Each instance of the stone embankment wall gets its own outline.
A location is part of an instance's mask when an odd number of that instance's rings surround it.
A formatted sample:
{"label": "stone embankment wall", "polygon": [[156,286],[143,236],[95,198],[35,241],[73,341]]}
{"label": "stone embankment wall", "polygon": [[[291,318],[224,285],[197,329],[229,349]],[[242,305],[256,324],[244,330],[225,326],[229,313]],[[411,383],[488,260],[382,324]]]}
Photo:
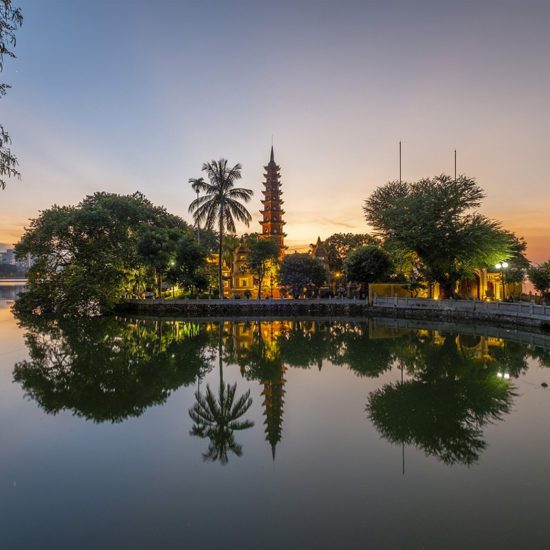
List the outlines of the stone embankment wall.
{"label": "stone embankment wall", "polygon": [[382,316],[443,321],[461,321],[468,320],[489,322],[507,326],[526,326],[550,329],[550,307],[540,306],[528,303],[500,304],[469,301],[450,300],[442,301],[401,298],[375,299],[373,305],[364,300],[350,299],[271,300],[134,300],[121,305],[118,312],[122,313],[152,316],[219,317],[228,316],[251,317],[296,317],[300,316],[355,317]]}

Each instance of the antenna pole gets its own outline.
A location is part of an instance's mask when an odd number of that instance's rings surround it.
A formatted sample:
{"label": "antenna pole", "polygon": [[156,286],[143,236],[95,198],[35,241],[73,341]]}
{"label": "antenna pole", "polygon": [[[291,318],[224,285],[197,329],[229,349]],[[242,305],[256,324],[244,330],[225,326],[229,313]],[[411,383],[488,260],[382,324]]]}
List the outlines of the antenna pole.
{"label": "antenna pole", "polygon": [[455,148],[454,153],[454,178],[456,182],[457,176],[457,152]]}
{"label": "antenna pole", "polygon": [[400,140],[399,142],[399,183],[403,182],[402,181],[402,144]]}

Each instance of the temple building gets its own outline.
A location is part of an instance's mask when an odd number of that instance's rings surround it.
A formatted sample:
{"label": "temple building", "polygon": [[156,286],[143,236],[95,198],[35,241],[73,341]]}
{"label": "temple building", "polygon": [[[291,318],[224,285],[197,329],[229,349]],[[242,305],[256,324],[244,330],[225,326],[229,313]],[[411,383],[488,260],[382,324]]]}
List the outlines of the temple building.
{"label": "temple building", "polygon": [[[279,248],[279,260],[283,259],[287,248],[284,243],[285,236],[284,229],[285,222],[283,218],[284,214],[282,197],[280,166],[276,164],[274,157],[274,150],[272,145],[269,162],[264,168],[264,174],[262,208],[260,212],[262,216],[260,223],[262,227],[259,237],[274,239]],[[256,297],[258,290],[258,284],[255,277],[246,269],[248,250],[244,242],[235,249],[231,266],[224,265],[224,294],[228,297]],[[272,277],[268,277],[262,290],[262,296],[280,297],[279,289],[274,282]]]}

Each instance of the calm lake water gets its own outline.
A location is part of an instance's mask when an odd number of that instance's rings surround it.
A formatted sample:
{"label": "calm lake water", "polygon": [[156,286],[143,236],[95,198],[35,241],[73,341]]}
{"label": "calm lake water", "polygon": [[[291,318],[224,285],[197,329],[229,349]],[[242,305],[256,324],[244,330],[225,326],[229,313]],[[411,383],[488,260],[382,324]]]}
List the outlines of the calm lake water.
{"label": "calm lake water", "polygon": [[550,338],[484,327],[424,326],[418,322],[327,320],[249,321],[217,322],[109,319],[48,325],[17,324],[6,302],[0,302],[0,548],[261,548],[548,548],[550,544],[550,390],[541,385],[550,381]]}

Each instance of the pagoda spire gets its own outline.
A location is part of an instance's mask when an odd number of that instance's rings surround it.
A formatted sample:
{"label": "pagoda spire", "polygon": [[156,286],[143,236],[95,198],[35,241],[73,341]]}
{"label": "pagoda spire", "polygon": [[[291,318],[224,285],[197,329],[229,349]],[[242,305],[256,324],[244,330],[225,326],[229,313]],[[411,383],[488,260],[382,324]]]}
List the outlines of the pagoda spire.
{"label": "pagoda spire", "polygon": [[262,227],[261,237],[266,238],[273,238],[279,247],[280,257],[284,256],[285,249],[284,240],[285,237],[284,228],[285,223],[283,219],[284,211],[282,207],[283,202],[281,198],[282,193],[281,189],[280,172],[280,167],[275,163],[274,156],[274,149],[272,144],[270,152],[270,159],[268,164],[265,168],[264,179],[263,183],[264,187],[263,193],[264,197],[262,201],[263,209],[259,212],[263,215],[260,223]]}

